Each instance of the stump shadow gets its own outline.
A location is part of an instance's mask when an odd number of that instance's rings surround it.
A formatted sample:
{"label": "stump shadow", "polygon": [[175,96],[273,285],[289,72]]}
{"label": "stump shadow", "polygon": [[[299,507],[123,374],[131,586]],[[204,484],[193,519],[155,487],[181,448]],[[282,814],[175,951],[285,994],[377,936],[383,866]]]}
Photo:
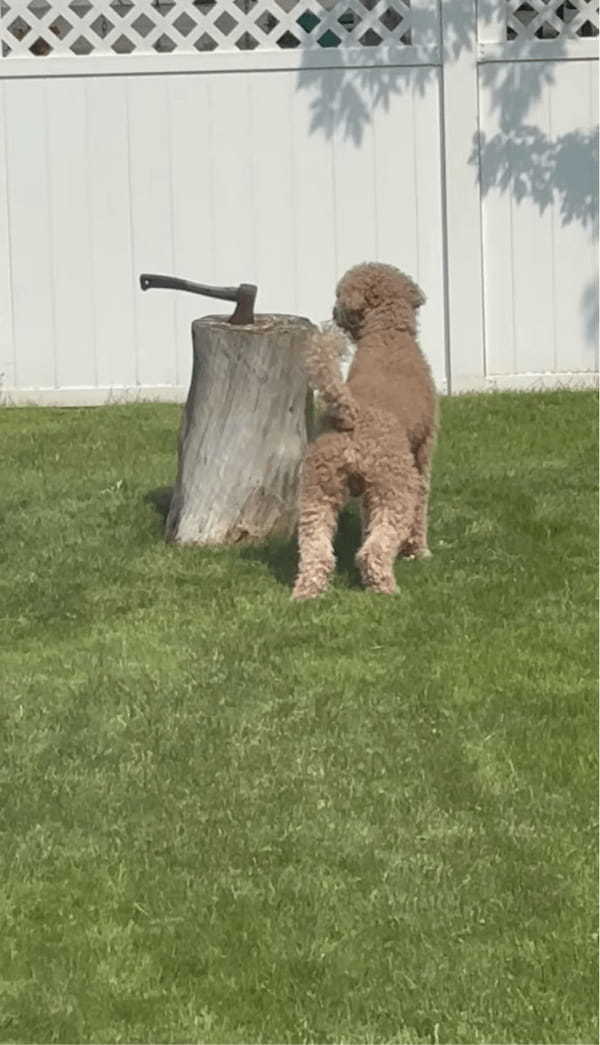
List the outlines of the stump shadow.
{"label": "stump shadow", "polygon": [[[295,580],[298,563],[298,546],[296,537],[286,540],[274,538],[265,543],[257,545],[248,545],[239,549],[240,557],[248,561],[264,564],[278,583],[283,586],[291,588]],[[354,560],[361,541],[361,533],[360,520],[354,506],[347,506],[341,514],[334,543],[336,562],[336,575],[343,577],[349,587],[360,587],[360,576]],[[164,528],[168,514],[175,486],[170,485],[156,488],[149,491],[143,497],[144,504],[152,505]]]}
{"label": "stump shadow", "polygon": [[[298,545],[295,537],[289,540],[273,539],[261,545],[247,546],[239,551],[242,558],[265,565],[279,584],[291,588],[295,580],[298,562]],[[334,543],[336,559],[336,575],[344,577],[349,587],[360,587],[360,576],[354,560],[361,538],[360,521],[353,507],[348,507],[341,514]]]}
{"label": "stump shadow", "polygon": [[174,491],[174,485],[160,487],[149,491],[143,497],[144,503],[152,506],[160,517],[164,526],[166,522],[170,506]]}

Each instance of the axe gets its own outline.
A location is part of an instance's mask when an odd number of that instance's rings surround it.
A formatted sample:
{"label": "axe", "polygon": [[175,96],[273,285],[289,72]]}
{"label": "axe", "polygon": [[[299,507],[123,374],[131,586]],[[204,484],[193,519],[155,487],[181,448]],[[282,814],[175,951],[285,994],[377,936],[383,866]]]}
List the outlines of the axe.
{"label": "axe", "polygon": [[229,320],[230,324],[239,325],[254,324],[254,307],[257,291],[257,286],[244,283],[237,287],[212,287],[180,278],[162,275],[145,273],[140,275],[140,285],[142,290],[157,288],[180,290],[236,303],[236,307]]}

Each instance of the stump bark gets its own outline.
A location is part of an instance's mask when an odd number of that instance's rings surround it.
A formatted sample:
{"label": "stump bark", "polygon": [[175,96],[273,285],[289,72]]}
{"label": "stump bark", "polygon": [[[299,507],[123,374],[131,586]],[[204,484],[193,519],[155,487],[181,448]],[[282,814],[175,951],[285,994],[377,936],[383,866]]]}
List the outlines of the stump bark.
{"label": "stump bark", "polygon": [[166,525],[167,540],[183,544],[230,544],[259,541],[273,535],[290,536],[296,526],[299,470],[311,422],[312,400],[303,363],[302,344],[315,329],[311,321],[292,315],[257,316],[253,325],[234,326],[221,316],[208,316],[192,322],[193,372],[179,432],[178,473]]}

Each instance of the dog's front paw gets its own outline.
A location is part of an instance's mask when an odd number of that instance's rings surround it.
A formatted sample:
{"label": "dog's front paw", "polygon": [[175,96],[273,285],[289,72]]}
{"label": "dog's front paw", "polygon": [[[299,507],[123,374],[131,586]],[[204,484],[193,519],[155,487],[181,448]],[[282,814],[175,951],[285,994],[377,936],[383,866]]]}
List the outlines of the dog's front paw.
{"label": "dog's front paw", "polygon": [[358,418],[358,409],[355,403],[349,398],[344,398],[330,407],[330,417],[334,427],[341,431],[353,431],[356,426]]}

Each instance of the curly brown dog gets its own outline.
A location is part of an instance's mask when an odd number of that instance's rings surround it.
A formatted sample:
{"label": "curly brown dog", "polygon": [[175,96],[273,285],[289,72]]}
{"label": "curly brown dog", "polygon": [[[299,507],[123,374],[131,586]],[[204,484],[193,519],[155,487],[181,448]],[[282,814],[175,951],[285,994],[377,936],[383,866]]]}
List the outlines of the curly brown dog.
{"label": "curly brown dog", "polygon": [[436,394],[430,369],[416,341],[416,312],[426,298],[411,279],[389,264],[369,263],[351,268],[338,283],[334,320],[356,342],[356,352],[345,384],[340,372],[340,352],[345,339],[337,330],[315,334],[307,351],[306,365],[311,383],[320,391],[326,410],[323,433],[309,446],[303,464],[300,497],[299,539],[300,561],[293,597],[300,600],[320,595],[325,589],[335,564],[333,541],[339,512],[350,496],[360,496],[363,542],[356,558],[364,585],[376,592],[393,593],[396,589],[393,567],[398,552],[415,558],[427,558],[427,512],[431,455],[435,438],[437,414]]}

